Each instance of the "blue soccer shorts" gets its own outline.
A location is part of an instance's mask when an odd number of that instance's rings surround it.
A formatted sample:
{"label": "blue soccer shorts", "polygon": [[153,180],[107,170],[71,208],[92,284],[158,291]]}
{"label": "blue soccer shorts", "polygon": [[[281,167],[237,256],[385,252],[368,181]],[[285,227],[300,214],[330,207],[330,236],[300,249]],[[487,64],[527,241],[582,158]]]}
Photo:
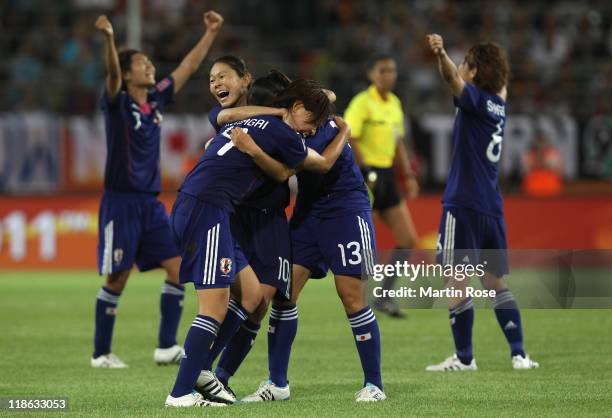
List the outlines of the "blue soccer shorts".
{"label": "blue soccer shorts", "polygon": [[230,227],[230,215],[228,211],[201,201],[194,197],[180,192],[172,209],[171,220],[171,227],[182,258],[180,270],[180,283],[193,282],[196,289],[219,288],[229,287],[238,273],[248,265],[245,257],[237,242],[233,238]]}
{"label": "blue soccer shorts", "polygon": [[261,283],[277,288],[277,293],[286,299],[290,299],[291,251],[291,243],[289,226],[283,207],[276,210],[269,209],[265,210],[250,207],[238,206],[235,213],[231,215],[230,220],[233,235],[239,244],[250,265]]}
{"label": "blue soccer shorts", "polygon": [[330,268],[334,275],[341,275],[359,277],[372,276],[376,257],[376,244],[373,224],[370,210],[329,218],[321,218],[313,216],[308,216],[299,220],[292,220],[291,225],[292,256],[294,264],[300,265],[310,270],[312,278],[324,278]]}
{"label": "blue soccer shorts", "polygon": [[482,264],[484,270],[499,277],[509,273],[505,224],[503,217],[497,217],[481,213],[468,208],[452,206],[444,206],[437,243],[437,262],[443,264],[469,264],[473,265]]}
{"label": "blue soccer shorts", "polygon": [[154,195],[150,194],[119,192],[106,192],[102,197],[99,210],[98,267],[101,276],[131,269],[135,262],[141,272],[160,267],[160,262],[180,255],[177,248],[170,229],[168,216],[164,206]]}

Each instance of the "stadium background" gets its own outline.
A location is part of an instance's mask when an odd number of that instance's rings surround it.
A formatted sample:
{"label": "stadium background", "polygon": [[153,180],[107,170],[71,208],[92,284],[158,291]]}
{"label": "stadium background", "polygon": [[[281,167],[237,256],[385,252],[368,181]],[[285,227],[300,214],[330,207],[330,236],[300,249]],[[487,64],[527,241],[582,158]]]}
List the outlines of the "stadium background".
{"label": "stadium background", "polygon": [[[114,24],[117,43],[138,42],[156,65],[158,78],[170,72],[203,32],[202,11],[213,7],[225,16],[225,24],[209,58],[228,52],[244,57],[256,77],[275,67],[294,77],[311,77],[323,82],[337,93],[339,114],[353,95],[368,86],[364,74],[365,57],[375,51],[390,53],[398,60],[399,77],[396,90],[407,114],[408,141],[422,188],[421,197],[409,204],[424,248],[434,247],[440,210],[439,198],[448,170],[453,108],[423,36],[432,29],[444,35],[450,55],[458,62],[472,41],[491,38],[507,48],[513,69],[500,181],[505,194],[510,248],[612,248],[612,27],[610,21],[612,7],[608,1],[468,2],[434,1],[350,1],[340,0],[284,1],[143,1],[135,11],[126,0],[2,1],[0,43],[4,57],[0,65],[0,186],[0,265],[6,268],[94,268],[97,225],[97,203],[101,193],[105,156],[105,142],[102,118],[97,105],[103,79],[102,38],[92,29],[96,15],[106,12]],[[200,152],[201,144],[213,134],[205,114],[213,104],[208,90],[207,73],[209,66],[206,61],[165,115],[162,145],[163,200],[170,206],[189,162]],[[544,140],[557,161],[554,169],[564,185],[543,198],[526,194],[526,179],[532,169],[526,162],[537,140]],[[389,231],[377,224],[380,247],[394,246]]]}
{"label": "stadium background", "polygon": [[[340,114],[353,95],[366,87],[363,63],[373,50],[392,53],[398,60],[399,78],[396,90],[407,112],[408,145],[412,150],[422,189],[420,197],[409,203],[424,248],[433,248],[440,214],[440,197],[447,170],[453,107],[423,36],[432,30],[444,35],[449,51],[456,61],[471,43],[480,39],[495,39],[509,50],[513,74],[508,104],[509,118],[504,143],[501,184],[504,194],[510,248],[612,249],[612,6],[609,1],[489,1],[247,0],[242,1],[141,0],[141,30],[133,33],[156,64],[158,78],[170,72],[202,33],[201,12],[213,8],[223,14],[226,21],[210,57],[229,52],[244,57],[256,77],[275,67],[294,77],[312,77],[336,90]],[[97,102],[103,84],[102,41],[92,27],[97,14],[108,13],[119,45],[126,40],[130,0],[7,0],[0,2],[0,331],[0,396],[69,396],[72,416],[170,416],[161,408],[177,369],[154,367],[150,357],[158,323],[158,302],[162,273],[135,274],[123,295],[113,348],[131,367],[119,373],[89,368],[94,298],[101,281],[96,272],[97,215],[105,158],[104,130]],[[361,376],[348,328],[330,279],[308,283],[300,303],[300,327],[290,366],[293,401],[215,412],[229,416],[511,416],[609,416],[612,409],[612,317],[609,310],[524,310],[526,345],[543,367],[530,374],[510,373],[504,340],[491,313],[479,309],[474,334],[480,371],[474,375],[433,376],[423,371],[424,365],[448,356],[452,345],[442,310],[412,309],[406,322],[379,316],[383,339],[383,374],[389,399],[382,405],[353,405],[352,395]],[[210,106],[206,61],[164,116],[162,151],[163,201],[170,206],[186,166],[213,132],[205,117]],[[545,138],[564,186],[545,197],[526,192],[531,146]],[[266,342],[262,334],[232,387],[240,396],[251,392],[266,373]],[[377,223],[379,247],[393,248],[390,232]],[[186,295],[184,319],[196,315],[195,296]],[[609,270],[585,270],[586,275],[609,277]],[[178,341],[183,341],[189,320],[182,319]],[[540,279],[541,270],[522,270]],[[610,264],[609,250],[600,253]]]}

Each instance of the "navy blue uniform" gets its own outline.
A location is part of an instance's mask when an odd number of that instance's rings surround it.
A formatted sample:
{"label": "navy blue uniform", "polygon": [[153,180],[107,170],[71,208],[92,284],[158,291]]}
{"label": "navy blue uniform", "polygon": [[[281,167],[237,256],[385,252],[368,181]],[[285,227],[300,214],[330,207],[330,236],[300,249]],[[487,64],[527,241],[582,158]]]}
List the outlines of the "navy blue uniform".
{"label": "navy blue uniform", "polygon": [[[452,138],[452,152],[450,173],[443,198],[443,212],[437,246],[439,262],[446,264],[461,263],[477,264],[486,262],[486,270],[500,276],[508,272],[505,229],[503,214],[503,201],[498,184],[499,161],[501,156],[503,136],[505,124],[505,102],[498,96],[480,89],[467,82],[461,96],[453,100],[457,109]],[[480,249],[494,249],[500,251],[488,251],[482,254]]]}
{"label": "navy blue uniform", "polygon": [[156,197],[160,191],[160,126],[165,105],[173,101],[174,81],[169,77],[159,82],[148,94],[147,101],[144,105],[137,104],[125,90],[121,90],[114,100],[110,101],[105,90],[100,102],[105,118],[105,127],[107,143],[107,158],[105,170],[105,192],[100,203],[99,220],[98,266],[101,275],[131,269],[134,262],[143,271],[158,267],[161,261],[178,256],[178,250],[173,242],[165,209]]}
{"label": "navy blue uniform", "polygon": [[[298,174],[298,192],[296,204],[290,225],[292,242],[293,263],[304,266],[312,271],[312,277],[319,278],[325,277],[329,268],[336,275],[359,276],[372,273],[375,257],[376,246],[369,198],[363,177],[354,159],[350,146],[346,145],[340,156],[330,171],[324,174],[303,171]],[[307,145],[320,153],[330,144],[339,131],[334,121],[330,121],[318,130],[315,135],[307,140]]]}
{"label": "navy blue uniform", "polygon": [[[198,288],[229,286],[233,280],[236,273],[246,266],[245,256],[237,238],[243,238],[244,228],[239,228],[235,232],[230,225],[230,214],[234,214],[240,205],[258,196],[267,187],[271,187],[271,180],[257,167],[249,156],[235,149],[230,139],[230,131],[236,127],[245,129],[265,152],[290,167],[295,167],[301,164],[306,156],[306,147],[300,135],[276,117],[263,116],[225,125],[213,139],[206,151],[180,188],[180,193],[172,213],[172,223],[183,257],[181,268],[181,282],[193,281]],[[212,277],[202,279],[202,272],[205,266],[212,266],[212,270],[207,270]],[[231,261],[232,268],[227,269],[227,260]],[[207,247],[215,248],[214,252],[207,251]],[[264,241],[264,247],[272,244]],[[221,268],[224,264],[226,273]],[[261,224],[258,229],[265,228]],[[214,235],[209,239],[211,231]],[[274,278],[279,274],[276,270]]]}
{"label": "navy blue uniform", "polygon": [[[291,264],[290,232],[285,210],[290,201],[290,194],[288,182],[278,183],[270,181],[262,187],[235,209],[230,218],[231,229],[234,236],[251,266],[256,274],[260,282],[277,288],[278,293],[288,299],[290,298],[290,281],[286,274],[287,266]],[[209,121],[217,133],[222,129],[217,122],[218,115],[223,108],[219,105],[215,105],[208,114]]]}

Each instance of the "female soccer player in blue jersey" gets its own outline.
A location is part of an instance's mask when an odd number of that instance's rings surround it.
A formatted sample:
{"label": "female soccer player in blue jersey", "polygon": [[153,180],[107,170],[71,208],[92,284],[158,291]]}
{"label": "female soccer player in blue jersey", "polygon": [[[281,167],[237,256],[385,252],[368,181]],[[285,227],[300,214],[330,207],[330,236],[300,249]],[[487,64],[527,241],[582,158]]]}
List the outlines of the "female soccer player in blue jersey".
{"label": "female soccer player in blue jersey", "polygon": [[160,307],[161,317],[158,348],[153,352],[156,363],[178,363],[184,351],[176,342],[176,334],[181,314],[184,289],[179,282],[180,257],[170,231],[167,214],[162,204],[156,197],[160,191],[160,171],[159,166],[161,113],[200,65],[207,54],[223,23],[223,18],[212,10],[203,15],[206,33],[171,74],[155,85],[155,68],[146,55],[140,51],[128,50],[117,53],[114,41],[113,28],[106,16],[100,16],[94,24],[105,37],[105,51],[106,81],[101,103],[105,118],[108,153],[105,174],[105,191],[100,204],[98,261],[100,274],[106,275],[105,284],[99,292],[96,303],[94,352],[91,361],[92,367],[121,368],[128,367],[110,349],[117,305],[134,263],[143,271],[161,267],[167,271],[167,279],[162,288]]}
{"label": "female soccer player in blue jersey", "polygon": [[[284,211],[289,202],[289,191],[287,182],[278,183],[271,181],[239,205],[230,218],[232,232],[260,282],[241,283],[239,287],[248,289],[230,298],[229,310],[197,382],[196,389],[208,399],[225,402],[235,402],[235,396],[228,385],[228,380],[235,372],[251,348],[263,318],[272,299],[284,300],[289,299],[290,251],[289,225]],[[280,72],[273,72],[256,80],[248,92],[245,88],[251,84],[250,75],[243,60],[235,56],[227,55],[214,60],[210,73],[210,90],[220,103],[209,112],[209,120],[217,132],[225,128],[219,125],[259,115],[284,116],[287,109],[261,106],[287,87],[292,82]],[[339,147],[332,144],[322,154],[323,159],[314,154],[306,158],[304,166],[310,169],[324,171],[331,167],[342,150],[344,142],[338,142]],[[211,365],[224,348],[223,355],[214,374]],[[252,276],[238,277],[233,289],[237,287],[240,280],[250,280]],[[275,85],[274,94],[261,87]],[[245,107],[247,92],[249,99]]]}
{"label": "female soccer player in blue jersey", "polygon": [[[506,54],[499,46],[493,43],[480,43],[470,48],[464,60],[457,68],[445,51],[442,37],[436,34],[427,36],[430,48],[436,56],[440,73],[450,88],[457,111],[452,137],[452,152],[450,172],[443,198],[443,212],[437,244],[438,261],[444,264],[482,264],[486,272],[481,281],[483,288],[496,291],[493,305],[498,322],[510,346],[512,365],[514,369],[532,369],[540,366],[524,352],[521,318],[518,306],[502,277],[508,273],[507,248],[502,196],[498,184],[498,175],[506,116],[506,105],[509,65]],[[471,298],[449,298],[449,315],[455,346],[455,354],[438,364],[427,366],[427,371],[464,371],[477,369],[472,350],[472,332],[474,317],[474,310]],[[469,280],[451,280],[448,285],[464,292]]]}
{"label": "female soccer player in blue jersey", "polygon": [[[199,314],[193,322],[185,341],[186,356],[182,360],[174,388],[166,400],[166,406],[215,406],[224,404],[204,400],[199,393],[193,391],[200,373],[213,347],[227,313],[231,286],[233,294],[240,295],[256,278],[233,234],[230,225],[230,216],[238,205],[271,180],[255,164],[251,158],[236,149],[231,139],[246,136],[253,139],[260,147],[281,160],[290,167],[300,166],[309,160],[321,159],[308,150],[298,132],[310,132],[325,121],[331,112],[331,103],[318,84],[300,79],[289,85],[277,99],[276,105],[287,110],[282,119],[271,116],[254,117],[228,125],[215,136],[196,166],[188,175],[180,189],[172,213],[172,228],[177,239],[182,257],[180,272],[181,283],[193,282],[196,288],[199,305]],[[335,141],[341,142],[346,140],[346,132],[340,132]]]}
{"label": "female soccer player in blue jersey", "polygon": [[[277,304],[272,310],[269,331],[269,379],[261,384],[256,392],[242,399],[243,403],[290,399],[290,393],[287,376],[291,347],[297,332],[297,298],[309,277],[323,278],[330,268],[335,276],[336,288],[343,304],[354,335],[364,375],[363,388],[354,395],[357,402],[381,401],[387,398],[383,391],[380,361],[380,334],[377,321],[365,298],[367,281],[360,279],[372,274],[376,249],[369,196],[360,170],[355,161],[350,146],[346,145],[333,167],[325,175],[301,171],[298,175],[298,196],[291,223],[291,234],[293,263],[292,274],[291,301]],[[242,151],[253,157],[263,169],[276,178],[287,178],[295,172],[271,158],[254,142],[246,136],[234,139],[236,146]],[[307,139],[307,145],[317,151],[324,149],[337,135],[339,126],[333,121],[329,121],[317,130],[315,135]]]}

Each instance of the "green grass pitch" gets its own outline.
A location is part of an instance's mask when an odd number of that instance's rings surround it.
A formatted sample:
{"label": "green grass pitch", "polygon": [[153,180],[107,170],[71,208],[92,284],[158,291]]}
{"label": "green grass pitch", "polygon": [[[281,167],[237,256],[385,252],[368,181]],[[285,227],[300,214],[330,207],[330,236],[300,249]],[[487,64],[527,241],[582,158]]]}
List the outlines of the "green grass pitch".
{"label": "green grass pitch", "polygon": [[[93,272],[41,273],[4,273],[0,274],[0,396],[69,397],[70,408],[67,413],[31,413],[32,416],[196,416],[277,417],[470,416],[496,417],[534,416],[612,416],[612,310],[527,310],[523,312],[527,350],[542,366],[534,371],[512,371],[505,341],[491,310],[477,309],[474,336],[475,354],[480,370],[472,373],[434,374],[424,372],[425,364],[440,361],[453,352],[446,310],[410,310],[408,320],[395,320],[379,315],[383,352],[383,376],[388,400],[378,404],[355,404],[352,394],[360,388],[362,376],[353,338],[331,280],[310,281],[300,300],[300,325],[290,363],[292,401],[234,406],[221,409],[165,410],[163,404],[176,376],[177,367],[157,367],[151,359],[157,336],[159,291],[163,277],[161,273],[133,274],[119,305],[113,349],[130,367],[125,370],[93,370],[89,365],[92,346],[94,300],[101,281]],[[253,350],[231,384],[239,396],[251,393],[267,375],[266,336],[262,331]],[[191,288],[187,295],[179,338],[180,344],[196,310],[195,295]]]}

